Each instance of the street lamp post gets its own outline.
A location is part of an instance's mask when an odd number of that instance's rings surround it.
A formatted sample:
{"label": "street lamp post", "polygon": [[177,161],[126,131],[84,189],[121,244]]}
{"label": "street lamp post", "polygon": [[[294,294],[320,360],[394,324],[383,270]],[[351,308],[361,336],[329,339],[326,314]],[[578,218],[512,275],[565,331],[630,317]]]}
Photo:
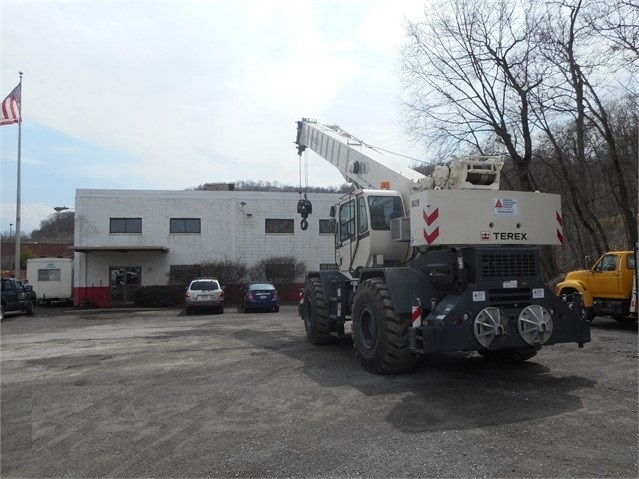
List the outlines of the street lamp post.
{"label": "street lamp post", "polygon": [[[11,238],[13,238],[13,223],[10,223],[10,235],[9,237],[11,242]],[[11,270],[14,270],[14,262],[12,262],[11,265]],[[15,250],[15,240],[13,240],[13,245]]]}

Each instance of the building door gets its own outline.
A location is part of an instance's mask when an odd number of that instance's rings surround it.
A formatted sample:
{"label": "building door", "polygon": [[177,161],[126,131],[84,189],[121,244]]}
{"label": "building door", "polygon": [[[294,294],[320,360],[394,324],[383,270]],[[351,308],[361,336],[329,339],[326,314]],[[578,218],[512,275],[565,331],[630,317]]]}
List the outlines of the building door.
{"label": "building door", "polygon": [[125,267],[113,268],[110,268],[110,301],[111,305],[129,305],[134,303],[135,293],[140,285],[141,277],[141,267]]}

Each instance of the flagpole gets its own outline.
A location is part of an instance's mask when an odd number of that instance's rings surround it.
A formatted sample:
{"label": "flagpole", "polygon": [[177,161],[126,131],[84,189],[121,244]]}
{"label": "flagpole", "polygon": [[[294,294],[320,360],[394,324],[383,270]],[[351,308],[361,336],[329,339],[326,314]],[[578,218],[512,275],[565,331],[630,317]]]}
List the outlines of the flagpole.
{"label": "flagpole", "polygon": [[[21,279],[20,275],[21,269],[20,260],[21,256],[20,252],[21,240],[21,135],[22,113],[22,93],[20,93],[20,101],[18,105],[19,118],[18,125],[18,137],[17,172],[16,222],[16,230],[14,244],[15,248],[14,269],[14,276],[19,280]],[[19,71],[20,79],[20,92],[22,92],[22,78],[23,72]]]}

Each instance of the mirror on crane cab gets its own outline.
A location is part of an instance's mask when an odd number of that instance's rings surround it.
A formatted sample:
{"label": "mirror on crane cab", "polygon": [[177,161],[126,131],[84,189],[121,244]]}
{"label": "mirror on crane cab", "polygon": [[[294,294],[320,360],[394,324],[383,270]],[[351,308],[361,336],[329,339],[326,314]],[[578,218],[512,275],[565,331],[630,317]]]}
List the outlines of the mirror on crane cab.
{"label": "mirror on crane cab", "polygon": [[331,218],[335,218],[336,213],[336,209],[335,206],[331,206],[330,208],[329,215]]}

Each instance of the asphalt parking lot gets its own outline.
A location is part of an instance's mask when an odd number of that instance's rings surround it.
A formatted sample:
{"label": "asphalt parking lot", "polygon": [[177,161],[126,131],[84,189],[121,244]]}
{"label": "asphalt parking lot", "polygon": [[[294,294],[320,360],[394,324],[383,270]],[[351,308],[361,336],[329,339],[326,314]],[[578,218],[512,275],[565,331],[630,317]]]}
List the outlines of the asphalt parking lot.
{"label": "asphalt parking lot", "polygon": [[457,353],[423,357],[414,371],[396,376],[374,376],[358,366],[349,340],[320,347],[308,343],[294,306],[283,306],[279,313],[240,314],[228,307],[223,315],[201,314],[186,317],[181,310],[85,312],[40,308],[34,316],[7,316],[1,326],[1,477],[615,477],[638,477],[638,397],[637,324],[622,325],[605,318],[592,322],[592,341],[581,350],[575,344],[550,346],[526,363],[511,366],[490,364],[475,354]]}

